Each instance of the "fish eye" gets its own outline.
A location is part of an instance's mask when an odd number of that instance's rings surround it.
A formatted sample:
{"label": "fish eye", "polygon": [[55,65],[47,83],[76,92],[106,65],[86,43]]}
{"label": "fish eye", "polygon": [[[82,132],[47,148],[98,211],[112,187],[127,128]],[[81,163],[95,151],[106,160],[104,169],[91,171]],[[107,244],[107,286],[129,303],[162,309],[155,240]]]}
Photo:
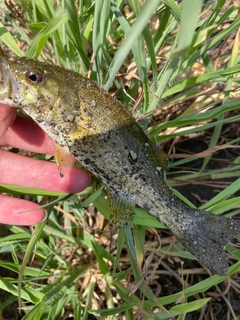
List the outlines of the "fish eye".
{"label": "fish eye", "polygon": [[28,71],[26,74],[27,79],[32,83],[34,84],[38,84],[43,80],[43,76],[40,72],[36,71]]}

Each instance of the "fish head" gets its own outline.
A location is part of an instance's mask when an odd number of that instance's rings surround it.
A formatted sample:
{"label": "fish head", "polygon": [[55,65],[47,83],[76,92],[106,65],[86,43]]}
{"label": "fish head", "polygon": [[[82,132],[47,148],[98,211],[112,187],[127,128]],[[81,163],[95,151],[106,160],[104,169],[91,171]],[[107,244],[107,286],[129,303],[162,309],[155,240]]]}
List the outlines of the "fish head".
{"label": "fish head", "polygon": [[20,107],[36,121],[51,118],[58,122],[58,113],[57,113],[59,105],[64,100],[59,98],[67,95],[63,90],[64,76],[63,69],[28,58],[9,59],[2,57],[0,59],[0,102],[15,107]]}
{"label": "fish head", "polygon": [[[8,104],[11,106],[15,106],[15,104],[13,100],[13,93],[12,95],[13,88],[16,84],[14,80],[11,76],[7,58],[1,57],[0,60],[0,102]],[[16,92],[16,91],[14,88],[14,92]]]}

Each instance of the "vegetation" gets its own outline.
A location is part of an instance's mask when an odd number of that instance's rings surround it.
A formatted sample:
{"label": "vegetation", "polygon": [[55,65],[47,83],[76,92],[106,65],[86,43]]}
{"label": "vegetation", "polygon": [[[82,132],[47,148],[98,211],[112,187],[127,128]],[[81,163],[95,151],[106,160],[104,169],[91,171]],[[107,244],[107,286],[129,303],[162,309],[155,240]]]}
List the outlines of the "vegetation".
{"label": "vegetation", "polygon": [[[2,18],[0,37],[4,47],[19,56],[29,56],[75,70],[96,81],[120,99],[126,108],[132,112],[152,140],[160,144],[172,160],[165,175],[171,186],[186,186],[190,183],[200,186],[217,188],[218,193],[205,201],[201,207],[216,214],[231,216],[239,215],[240,163],[239,145],[240,135],[238,122],[240,101],[238,92],[240,64],[239,57],[240,21],[237,3],[225,0],[211,1],[189,0],[178,1],[98,0],[61,0],[57,1],[33,0],[4,1],[0,7]],[[15,196],[27,194],[39,203],[44,203],[49,215],[48,220],[30,230],[14,226],[8,226],[10,234],[0,239],[1,252],[11,252],[12,262],[1,260],[0,266],[17,274],[0,278],[0,288],[12,294],[0,307],[2,311],[21,296],[24,319],[170,319],[171,315],[179,319],[190,319],[187,314],[191,313],[193,319],[237,319],[240,309],[232,306],[233,296],[239,305],[240,283],[235,275],[240,269],[240,252],[233,246],[226,246],[230,267],[225,277],[210,274],[165,230],[163,225],[141,209],[136,209],[136,215],[130,227],[126,231],[118,230],[108,222],[109,210],[105,191],[99,182],[93,179],[90,187],[79,195],[50,194],[46,191],[7,186],[0,186],[2,192]],[[179,148],[179,143],[197,138],[207,143],[207,149],[192,154],[183,148],[178,155],[173,152]],[[215,169],[208,165],[217,158],[222,168]],[[217,298],[221,298],[223,306],[220,314],[217,307]],[[200,167],[195,167],[196,159],[202,159]],[[50,157],[46,155],[46,161],[52,161]],[[186,202],[182,194],[177,194]],[[33,155],[42,159],[42,155]]]}

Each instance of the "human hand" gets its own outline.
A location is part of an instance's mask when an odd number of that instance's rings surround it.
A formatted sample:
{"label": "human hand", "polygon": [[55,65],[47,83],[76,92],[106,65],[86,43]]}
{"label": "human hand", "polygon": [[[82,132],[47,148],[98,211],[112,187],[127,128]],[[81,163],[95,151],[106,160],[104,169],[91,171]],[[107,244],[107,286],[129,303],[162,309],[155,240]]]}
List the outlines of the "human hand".
{"label": "human hand", "polygon": [[[59,171],[55,163],[44,161],[13,153],[2,149],[1,147],[13,147],[32,152],[54,155],[54,142],[44,133],[42,129],[29,118],[17,116],[17,112],[15,108],[0,104],[0,184],[12,185],[30,188],[35,188],[57,192],[72,193],[76,193],[85,189],[88,185],[90,181],[90,177],[88,173],[82,169],[72,168],[65,173],[63,178],[60,177]],[[0,223],[15,225],[32,225],[45,220],[45,211],[37,204],[29,201],[0,194]]]}

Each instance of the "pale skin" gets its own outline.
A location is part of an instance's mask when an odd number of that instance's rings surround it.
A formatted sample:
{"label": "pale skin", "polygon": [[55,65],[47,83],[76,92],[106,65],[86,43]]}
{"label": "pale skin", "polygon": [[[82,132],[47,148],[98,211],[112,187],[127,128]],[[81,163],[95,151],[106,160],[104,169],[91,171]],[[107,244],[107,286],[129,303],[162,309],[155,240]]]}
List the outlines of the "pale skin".
{"label": "pale skin", "polygon": [[[0,184],[4,184],[46,190],[58,192],[75,193],[82,191],[87,187],[90,181],[90,175],[85,171],[81,169],[73,168],[65,170],[63,179],[60,176],[59,171],[55,163],[40,160],[17,154],[5,150],[1,147],[12,147],[36,153],[47,154],[54,155],[54,143],[30,118],[17,116],[17,110],[6,105],[0,104]],[[39,204],[29,201],[15,198],[0,194],[0,223],[15,225],[32,225],[43,221],[46,217],[45,209],[39,208]]]}

